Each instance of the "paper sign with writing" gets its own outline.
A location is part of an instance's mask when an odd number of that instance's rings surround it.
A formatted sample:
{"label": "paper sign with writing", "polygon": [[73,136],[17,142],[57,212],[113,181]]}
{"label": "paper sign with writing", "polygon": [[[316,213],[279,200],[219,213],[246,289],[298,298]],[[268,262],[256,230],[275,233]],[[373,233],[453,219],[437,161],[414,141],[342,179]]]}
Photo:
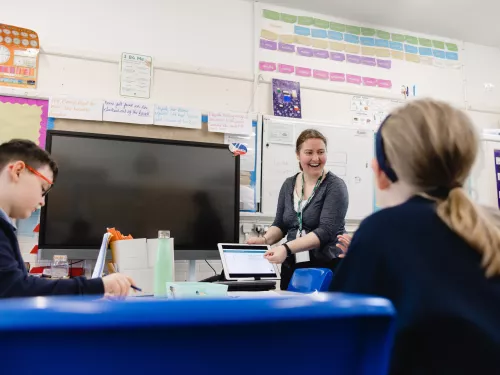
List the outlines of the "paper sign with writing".
{"label": "paper sign with writing", "polygon": [[102,121],[103,117],[103,113],[102,113],[104,101],[103,100],[85,99],[62,97],[51,97],[49,104],[49,111],[48,116],[54,118],[60,118],[95,121]]}
{"label": "paper sign with writing", "polygon": [[208,112],[208,130],[211,132],[217,132],[233,134],[242,134],[247,135],[251,134],[252,130],[252,120],[249,114],[245,113],[216,112],[215,112]]}
{"label": "paper sign with writing", "polygon": [[195,129],[201,129],[201,112],[200,110],[181,107],[164,105],[155,105],[154,114],[154,124],[159,125],[188,128]]}
{"label": "paper sign with writing", "polygon": [[105,100],[103,108],[103,121],[120,122],[124,123],[145,124],[143,125],[153,124],[153,117],[154,109],[152,104],[120,100]]}
{"label": "paper sign with writing", "polygon": [[121,70],[120,79],[120,95],[124,96],[140,98],[150,98],[150,92],[153,68],[152,63],[152,58],[153,57],[127,53],[123,53],[120,66]]}

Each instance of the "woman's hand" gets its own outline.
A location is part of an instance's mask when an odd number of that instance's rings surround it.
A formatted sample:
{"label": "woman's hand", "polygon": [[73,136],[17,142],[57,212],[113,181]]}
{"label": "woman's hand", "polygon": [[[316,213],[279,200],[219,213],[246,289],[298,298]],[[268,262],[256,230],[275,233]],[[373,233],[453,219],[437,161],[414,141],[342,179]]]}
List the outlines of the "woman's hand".
{"label": "woman's hand", "polygon": [[347,253],[349,245],[350,245],[352,238],[349,234],[342,234],[344,235],[340,235],[337,237],[338,241],[337,245],[335,245],[343,251],[343,254],[342,254],[337,257],[342,258],[346,257],[345,256],[345,253]]}
{"label": "woman's hand", "polygon": [[283,246],[278,246],[269,250],[264,254],[264,258],[266,258],[270,263],[279,264],[283,263],[287,257],[287,252],[285,247]]}
{"label": "woman's hand", "polygon": [[261,244],[265,245],[266,243],[266,239],[263,237],[251,237],[247,239],[247,244]]}

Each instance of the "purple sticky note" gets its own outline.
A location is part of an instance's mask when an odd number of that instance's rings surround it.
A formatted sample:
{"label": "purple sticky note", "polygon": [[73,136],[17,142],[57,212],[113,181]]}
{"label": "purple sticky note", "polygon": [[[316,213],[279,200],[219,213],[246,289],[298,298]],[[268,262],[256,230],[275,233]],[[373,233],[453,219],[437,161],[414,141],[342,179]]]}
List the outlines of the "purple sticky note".
{"label": "purple sticky note", "polygon": [[377,65],[378,67],[387,69],[391,69],[392,64],[391,60],[387,60],[377,59]]}
{"label": "purple sticky note", "polygon": [[345,54],[336,52],[330,52],[330,59],[336,61],[342,62],[345,61]]}
{"label": "purple sticky note", "polygon": [[277,50],[277,43],[273,41],[270,41],[262,39],[260,41],[260,48],[271,50]]}
{"label": "purple sticky note", "polygon": [[361,62],[363,65],[372,66],[376,66],[376,59],[371,57],[363,57],[365,56],[361,57]]}
{"label": "purple sticky note", "polygon": [[278,46],[279,51],[286,52],[295,52],[295,46],[291,44],[282,43],[280,42]]}
{"label": "purple sticky note", "polygon": [[329,57],[329,52],[325,50],[320,50],[316,49],[312,51],[314,52],[313,53],[314,57],[325,59],[328,59]]}
{"label": "purple sticky note", "polygon": [[392,82],[389,80],[387,80],[377,79],[377,86],[381,88],[392,88]]}
{"label": "purple sticky note", "polygon": [[262,71],[276,71],[276,64],[274,63],[261,61],[260,63],[259,61],[259,69]]}
{"label": "purple sticky note", "polygon": [[329,78],[329,73],[327,71],[317,70],[315,69],[313,72],[313,77],[319,79],[328,80]]}
{"label": "purple sticky note", "polygon": [[361,63],[361,59],[360,56],[348,54],[346,55],[346,59],[348,63],[359,64]]}
{"label": "purple sticky note", "polygon": [[313,50],[309,48],[302,47],[298,47],[297,50],[298,55],[308,57],[312,57],[313,55]]}
{"label": "purple sticky note", "polygon": [[347,73],[346,78],[347,83],[358,84],[359,86],[362,82],[362,77],[357,75],[352,75],[348,74]]}
{"label": "purple sticky note", "polygon": [[345,82],[346,78],[345,74],[343,73],[339,73],[331,72],[330,75],[330,79],[331,81],[340,82]]}
{"label": "purple sticky note", "polygon": [[368,77],[363,77],[363,85],[366,86],[372,86],[372,87],[377,85],[377,79]]}
{"label": "purple sticky note", "polygon": [[296,67],[295,69],[295,73],[297,76],[310,77],[311,77],[312,73],[311,69],[307,68],[300,67]]}
{"label": "purple sticky note", "polygon": [[289,74],[294,73],[295,69],[294,66],[285,64],[279,64],[278,67],[279,72],[282,73]]}

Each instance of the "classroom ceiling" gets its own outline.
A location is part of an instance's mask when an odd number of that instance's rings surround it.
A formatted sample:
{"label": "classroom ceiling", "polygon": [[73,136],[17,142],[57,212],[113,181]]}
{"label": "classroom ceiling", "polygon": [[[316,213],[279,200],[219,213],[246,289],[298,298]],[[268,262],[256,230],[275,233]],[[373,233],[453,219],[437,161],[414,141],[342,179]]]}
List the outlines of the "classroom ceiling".
{"label": "classroom ceiling", "polygon": [[500,23],[497,18],[500,13],[500,1],[496,0],[362,0],[265,0],[262,2],[294,8],[306,10],[317,13],[345,18],[355,21],[387,26],[405,30],[466,41],[479,44],[500,47]]}

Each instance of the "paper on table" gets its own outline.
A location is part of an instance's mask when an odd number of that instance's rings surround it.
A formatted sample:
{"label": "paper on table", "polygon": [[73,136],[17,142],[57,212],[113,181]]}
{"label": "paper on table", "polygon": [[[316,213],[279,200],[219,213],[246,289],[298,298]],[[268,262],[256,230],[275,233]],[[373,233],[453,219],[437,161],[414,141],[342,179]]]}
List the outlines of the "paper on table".
{"label": "paper on table", "polygon": [[105,235],[104,233],[103,239],[97,260],[95,267],[92,274],[92,278],[97,278],[102,277],[102,273],[103,273],[108,245],[112,235],[110,233],[106,233]]}

